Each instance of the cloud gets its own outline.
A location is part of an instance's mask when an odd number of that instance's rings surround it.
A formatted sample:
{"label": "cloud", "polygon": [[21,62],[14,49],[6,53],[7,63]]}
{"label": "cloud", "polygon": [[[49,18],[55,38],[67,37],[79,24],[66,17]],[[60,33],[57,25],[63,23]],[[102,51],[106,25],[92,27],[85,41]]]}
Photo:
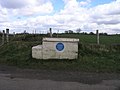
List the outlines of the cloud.
{"label": "cloud", "polygon": [[0,3],[2,7],[10,9],[12,8],[13,9],[25,7],[27,3],[26,0],[25,1],[21,0],[0,0]]}
{"label": "cloud", "polygon": [[112,24],[110,25],[119,24],[120,22],[120,20],[107,20],[109,21],[105,20],[103,21],[99,21],[96,23],[100,24],[104,24],[108,25]]}
{"label": "cloud", "polygon": [[30,16],[28,15],[33,15],[37,13],[38,14],[48,14],[52,12],[53,11],[53,7],[51,2],[48,0],[0,0],[0,3],[3,8],[6,8],[10,15],[14,16],[15,14],[15,16],[17,15],[21,15],[25,16],[23,15],[28,16],[26,15]]}
{"label": "cloud", "polygon": [[[113,15],[114,14],[116,15],[116,12],[117,14],[120,14],[120,10],[119,9],[120,8],[120,2],[114,1],[108,4],[100,5],[94,8],[96,14],[98,12],[99,15],[101,13],[101,14],[111,15],[111,14]],[[98,11],[99,11],[99,12]]]}
{"label": "cloud", "polygon": [[91,0],[85,0],[87,1],[83,1],[79,2],[79,5],[84,6],[89,5],[91,2]]}
{"label": "cloud", "polygon": [[[91,0],[80,1],[76,0],[63,0],[64,2],[64,8],[62,8],[59,12],[55,13],[52,12],[54,12],[54,8],[52,2],[49,0],[26,0],[24,4],[22,4],[23,2],[23,0],[17,0],[16,3],[16,7],[13,5],[8,3],[6,3],[10,5],[6,6],[1,4],[2,7],[0,7],[0,21],[5,23],[1,23],[0,26],[5,27],[10,27],[13,31],[15,30],[20,32],[25,30],[25,29],[29,31],[27,32],[32,32],[33,30],[44,31],[51,27],[56,32],[58,29],[60,32],[64,32],[66,30],[74,30],[74,32],[77,28],[81,28],[84,33],[84,31],[89,32],[94,32],[98,29],[101,31],[99,32],[116,33],[120,33],[119,29],[120,23],[120,9],[119,11],[120,5],[120,0],[113,1],[107,4],[100,5],[92,7],[89,7],[93,1]],[[14,17],[19,17],[19,19],[14,19]],[[11,3],[15,4],[15,2],[11,2]],[[19,4],[17,7],[17,3]],[[6,1],[1,1],[4,2]],[[12,7],[7,7],[10,6]]]}
{"label": "cloud", "polygon": [[0,0],[0,3],[2,7],[10,9],[14,9],[23,8],[29,5],[32,6],[36,5],[40,5],[44,4],[50,0]]}
{"label": "cloud", "polygon": [[30,6],[20,9],[16,12],[19,12],[17,13],[24,16],[25,14],[25,16],[28,15],[41,14],[48,14],[52,12],[53,10],[53,8],[52,3],[49,2],[38,6]]}
{"label": "cloud", "polygon": [[[49,1],[51,0],[24,0],[26,1],[22,0],[0,0],[0,25],[1,29],[10,28],[12,33],[15,30],[17,32],[19,31],[20,32],[26,29],[28,29],[33,28],[33,29],[44,25],[42,24],[46,24],[42,22],[46,22],[49,20],[47,19],[46,21],[46,16],[44,16],[44,20],[42,20],[42,17],[37,20],[39,16],[37,17],[34,15],[38,15],[51,14],[49,13],[53,12],[53,6],[51,2]],[[19,16],[19,20],[18,18]],[[52,21],[51,23],[53,23]],[[25,18],[22,18],[23,17]],[[37,23],[38,22],[40,23]]]}
{"label": "cloud", "polygon": [[9,21],[8,15],[6,14],[8,14],[6,9],[3,9],[0,5],[0,23],[3,23]]}

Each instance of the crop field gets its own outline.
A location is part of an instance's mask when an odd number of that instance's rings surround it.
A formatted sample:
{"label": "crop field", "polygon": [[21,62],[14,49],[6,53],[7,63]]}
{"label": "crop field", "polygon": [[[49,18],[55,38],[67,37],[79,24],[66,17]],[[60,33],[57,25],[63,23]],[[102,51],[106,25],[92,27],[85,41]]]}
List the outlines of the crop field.
{"label": "crop field", "polygon": [[76,71],[95,72],[99,72],[120,73],[120,35],[100,35],[100,45],[96,45],[96,35],[90,35],[72,34],[60,34],[58,35],[54,34],[53,37],[55,37],[57,36],[61,38],[61,37],[70,38],[78,38],[80,39],[79,46],[79,50],[78,59],[76,60],[37,60],[32,58],[31,53],[32,52],[31,50],[32,46],[34,46],[42,43],[42,39],[43,37],[47,37],[50,35],[33,35],[28,34],[24,35],[16,35],[16,37],[10,36],[10,42],[8,43],[3,44],[5,45],[0,46],[0,64],[10,65],[15,66],[22,68],[42,69],[62,70]]}

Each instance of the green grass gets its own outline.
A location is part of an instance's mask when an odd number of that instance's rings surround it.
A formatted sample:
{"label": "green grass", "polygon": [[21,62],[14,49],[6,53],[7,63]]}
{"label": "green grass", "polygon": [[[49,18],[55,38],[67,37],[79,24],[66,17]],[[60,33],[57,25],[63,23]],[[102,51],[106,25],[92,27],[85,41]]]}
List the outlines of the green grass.
{"label": "green grass", "polygon": [[[62,34],[58,36],[60,37],[64,37],[75,38],[79,38],[80,42],[87,44],[96,44],[97,38],[96,40],[96,35],[90,35],[76,34]],[[100,35],[100,44],[108,44],[106,45],[114,44],[118,44],[119,43],[120,45],[120,35]]]}
{"label": "green grass", "polygon": [[[118,36],[102,36],[101,40],[102,39],[105,39],[103,40],[108,42],[102,42],[106,44],[102,45],[96,45],[95,42],[95,36],[93,35],[81,35],[79,38],[81,39],[79,45],[79,58],[76,60],[37,60],[32,58],[31,55],[32,54],[31,47],[42,43],[41,42],[43,36],[38,36],[40,35],[35,36],[35,37],[27,35],[28,36],[18,36],[15,38],[11,38],[11,39],[10,43],[3,45],[5,46],[0,46],[0,64],[14,65],[15,66],[22,68],[28,68],[39,69],[60,70],[77,71],[96,72],[108,72],[120,73],[120,46],[115,45],[113,46],[110,44],[118,43],[119,40],[116,40],[120,37]],[[78,38],[79,35],[74,36],[74,35],[69,36],[69,37],[73,37]],[[63,36],[66,37],[68,37],[67,36]],[[83,37],[83,42],[82,40]],[[93,38],[93,43],[92,41]],[[110,40],[113,39],[112,41]],[[63,37],[62,35],[61,37]]]}
{"label": "green grass", "polygon": [[100,43],[103,44],[108,44],[106,45],[113,44],[120,44],[120,35],[113,35],[111,36],[100,36]]}

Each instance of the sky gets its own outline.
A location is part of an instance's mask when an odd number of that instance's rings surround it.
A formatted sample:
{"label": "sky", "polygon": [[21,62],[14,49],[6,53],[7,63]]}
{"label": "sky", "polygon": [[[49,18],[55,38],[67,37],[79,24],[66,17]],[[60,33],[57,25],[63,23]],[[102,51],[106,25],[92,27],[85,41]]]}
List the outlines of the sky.
{"label": "sky", "polygon": [[34,33],[35,31],[38,33],[44,33],[48,32],[49,28],[52,28],[53,32],[63,32],[67,30],[72,30],[75,32],[77,31],[75,30],[79,28],[83,31],[80,32],[93,32],[95,33],[97,29],[98,31],[102,33],[115,34],[120,34],[120,0],[0,0],[0,31],[4,30],[7,28],[9,28],[11,33],[15,32],[18,33],[24,32],[25,30],[30,33]]}

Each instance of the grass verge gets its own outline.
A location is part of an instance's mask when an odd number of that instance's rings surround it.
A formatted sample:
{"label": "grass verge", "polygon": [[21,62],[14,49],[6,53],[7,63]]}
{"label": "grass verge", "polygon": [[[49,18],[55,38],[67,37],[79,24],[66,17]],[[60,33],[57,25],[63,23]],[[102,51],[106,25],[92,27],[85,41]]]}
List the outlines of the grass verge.
{"label": "grass verge", "polygon": [[38,42],[13,41],[8,44],[4,44],[6,45],[0,47],[0,64],[10,65],[15,66],[22,68],[42,69],[53,70],[60,70],[77,71],[95,72],[101,72],[120,73],[120,46],[116,46],[94,45],[89,45],[79,44],[79,58],[76,60],[37,60],[32,58],[31,55],[31,47],[42,43]]}

